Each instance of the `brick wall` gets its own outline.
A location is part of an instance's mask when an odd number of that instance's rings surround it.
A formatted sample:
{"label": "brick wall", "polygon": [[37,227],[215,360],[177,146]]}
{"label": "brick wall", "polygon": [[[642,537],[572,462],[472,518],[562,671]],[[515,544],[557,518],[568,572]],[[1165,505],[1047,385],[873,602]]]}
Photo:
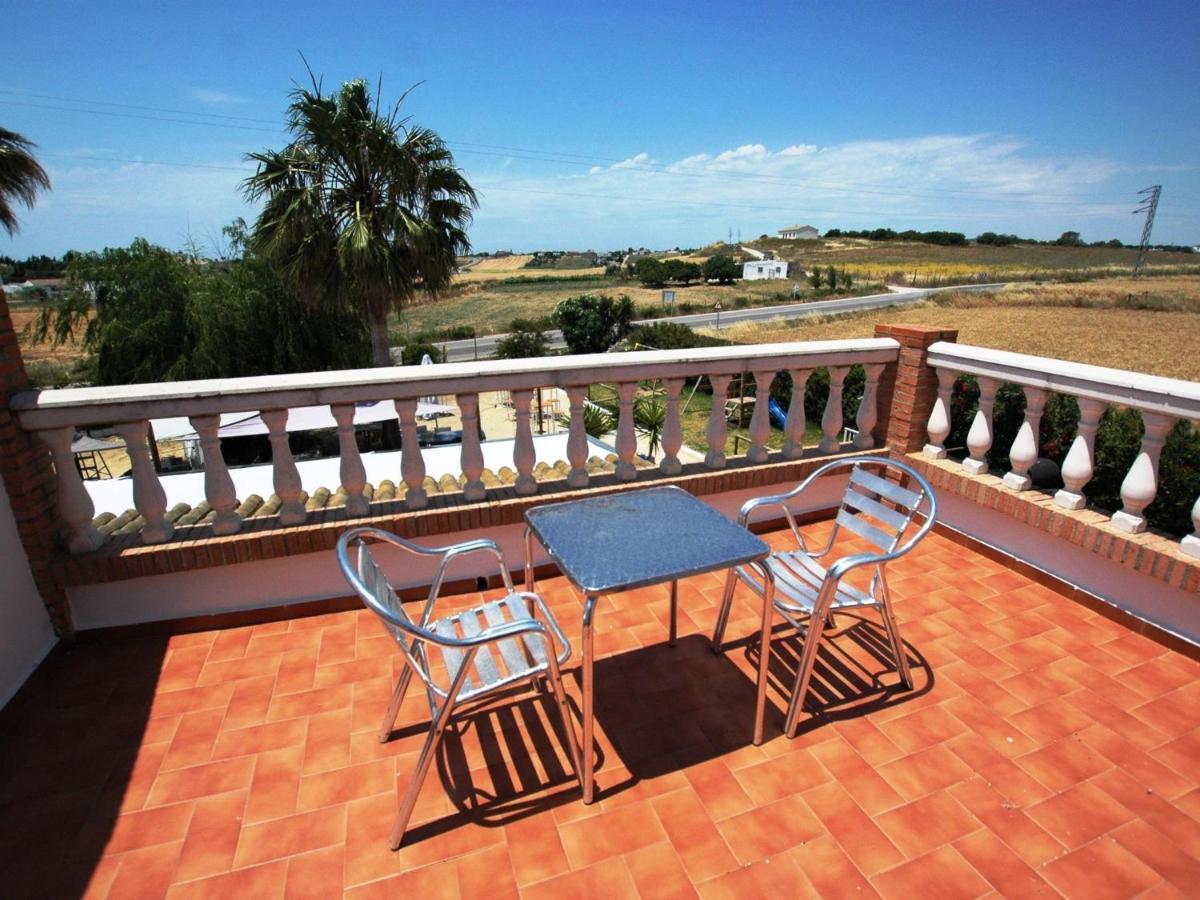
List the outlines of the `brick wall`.
{"label": "brick wall", "polygon": [[885,446],[897,453],[906,454],[921,449],[927,441],[926,427],[937,393],[936,371],[926,363],[928,347],[939,341],[957,342],[958,331],[917,325],[875,325],[875,336],[892,338],[900,344],[898,363],[894,368],[889,366],[880,385],[879,398],[879,420],[886,425]]}
{"label": "brick wall", "polygon": [[30,386],[4,291],[0,290],[0,473],[9,496],[21,539],[37,586],[57,634],[68,639],[74,635],[69,605],[55,572],[54,562],[58,546],[55,477],[47,448],[33,436],[21,430],[10,411],[10,397]]}

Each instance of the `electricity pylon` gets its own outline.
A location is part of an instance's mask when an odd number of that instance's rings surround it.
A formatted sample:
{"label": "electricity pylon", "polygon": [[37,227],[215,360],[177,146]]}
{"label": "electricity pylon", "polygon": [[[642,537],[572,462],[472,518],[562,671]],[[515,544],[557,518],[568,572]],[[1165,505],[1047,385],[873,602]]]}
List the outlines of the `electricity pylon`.
{"label": "electricity pylon", "polygon": [[1138,192],[1142,205],[1132,212],[1136,214],[1143,212],[1147,213],[1144,225],[1138,254],[1133,269],[1133,278],[1139,278],[1148,252],[1151,233],[1155,214],[1161,192],[1161,185],[1155,185]]}

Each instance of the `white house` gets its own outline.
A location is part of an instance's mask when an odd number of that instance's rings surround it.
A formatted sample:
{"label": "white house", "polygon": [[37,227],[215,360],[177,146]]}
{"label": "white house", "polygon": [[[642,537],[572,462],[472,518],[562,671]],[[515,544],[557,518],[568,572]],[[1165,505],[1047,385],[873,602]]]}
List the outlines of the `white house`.
{"label": "white house", "polygon": [[764,259],[744,262],[742,279],[747,280],[786,279],[788,271],[788,262],[775,259]]}
{"label": "white house", "polygon": [[792,240],[816,240],[819,236],[818,230],[815,227],[807,225],[797,225],[778,230],[778,234],[781,239]]}

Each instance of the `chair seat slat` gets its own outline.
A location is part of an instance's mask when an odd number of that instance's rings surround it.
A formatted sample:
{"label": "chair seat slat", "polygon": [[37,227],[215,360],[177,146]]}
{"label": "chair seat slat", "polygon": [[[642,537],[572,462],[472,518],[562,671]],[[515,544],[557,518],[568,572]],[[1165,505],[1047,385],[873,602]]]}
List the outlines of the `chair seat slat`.
{"label": "chair seat slat", "polygon": [[[498,642],[498,650],[510,677],[527,673],[531,668],[519,638],[507,638]],[[512,613],[512,620],[517,621],[528,618],[528,613],[515,613],[505,604],[504,600],[489,603],[482,608],[489,625],[493,627],[504,624],[509,620],[503,615],[506,608]]]}
{"label": "chair seat slat", "polygon": [[[543,666],[547,664],[546,649],[546,642],[537,635],[526,635],[521,638],[522,642],[527,650],[532,656],[537,666]],[[523,599],[514,593],[504,597],[504,602],[507,606],[512,617],[516,619],[529,616],[528,610]]]}
{"label": "chair seat slat", "polygon": [[909,509],[915,509],[920,502],[921,495],[899,485],[878,476],[860,467],[856,467],[852,472],[850,479],[852,483],[861,485]]}
{"label": "chair seat slat", "polygon": [[[442,646],[441,651],[448,675],[448,683],[452,683],[463,663],[465,652],[457,648]],[[459,637],[455,625],[455,619],[447,618],[432,623],[433,630],[441,637],[455,639]],[[463,690],[471,690],[474,685],[470,674],[468,673],[463,684]]]}
{"label": "chair seat slat", "polygon": [[[475,670],[479,677],[481,689],[501,681],[501,676],[489,648],[485,645],[480,645],[477,650],[474,659]],[[462,628],[464,637],[473,637],[483,631],[478,618],[479,609],[473,609],[463,613],[458,617]]]}

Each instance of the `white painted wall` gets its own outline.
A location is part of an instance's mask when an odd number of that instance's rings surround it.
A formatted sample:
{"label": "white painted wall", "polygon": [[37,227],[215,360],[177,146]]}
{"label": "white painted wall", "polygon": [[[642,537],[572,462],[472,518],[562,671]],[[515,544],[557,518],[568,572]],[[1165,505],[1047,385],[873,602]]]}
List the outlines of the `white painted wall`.
{"label": "white painted wall", "polygon": [[765,280],[786,278],[788,271],[788,262],[780,260],[756,260],[743,263],[743,280]]}
{"label": "white painted wall", "polygon": [[4,484],[0,481],[0,625],[0,708],[8,702],[57,641],[42,600],[37,590],[24,549],[20,541],[15,520]]}

